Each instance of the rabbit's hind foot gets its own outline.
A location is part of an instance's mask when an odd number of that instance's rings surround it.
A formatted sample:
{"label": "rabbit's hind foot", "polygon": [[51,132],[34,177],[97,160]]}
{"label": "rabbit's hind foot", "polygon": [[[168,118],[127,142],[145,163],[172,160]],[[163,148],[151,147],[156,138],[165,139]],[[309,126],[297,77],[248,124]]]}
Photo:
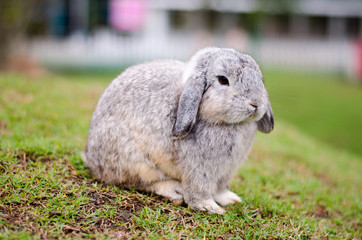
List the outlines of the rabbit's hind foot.
{"label": "rabbit's hind foot", "polygon": [[156,182],[146,187],[146,191],[155,193],[168,199],[174,204],[178,206],[182,204],[183,202],[183,195],[182,193],[183,191],[179,181],[175,180],[164,180],[162,181]]}
{"label": "rabbit's hind foot", "polygon": [[213,196],[215,201],[221,205],[224,206],[231,204],[237,203],[242,201],[240,197],[236,194],[235,193],[230,191],[226,189],[225,190],[218,193]]}

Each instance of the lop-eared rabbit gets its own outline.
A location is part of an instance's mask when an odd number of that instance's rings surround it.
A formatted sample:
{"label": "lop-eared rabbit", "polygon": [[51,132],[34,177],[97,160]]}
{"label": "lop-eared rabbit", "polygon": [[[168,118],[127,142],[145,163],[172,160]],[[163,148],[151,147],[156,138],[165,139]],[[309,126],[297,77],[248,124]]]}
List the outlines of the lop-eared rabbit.
{"label": "lop-eared rabbit", "polygon": [[211,47],[197,51],[188,63],[172,60],[154,61],[130,67],[112,81],[99,100],[92,118],[87,144],[83,153],[83,159],[95,177],[105,182],[155,193],[165,197],[176,203],[186,202],[189,207],[195,210],[221,214],[225,212],[221,206],[241,202],[241,198],[228,189],[232,176],[249,153],[257,130],[267,133],[273,129],[274,123],[272,110],[261,72],[257,64],[250,56],[231,49]]}

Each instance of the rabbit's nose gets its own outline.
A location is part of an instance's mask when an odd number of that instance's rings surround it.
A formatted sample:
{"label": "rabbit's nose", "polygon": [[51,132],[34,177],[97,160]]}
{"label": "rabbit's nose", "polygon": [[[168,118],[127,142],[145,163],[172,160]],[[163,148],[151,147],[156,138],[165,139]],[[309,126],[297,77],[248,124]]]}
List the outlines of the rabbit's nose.
{"label": "rabbit's nose", "polygon": [[258,105],[252,102],[249,103],[250,105],[251,106],[254,108],[254,111],[257,111],[258,107]]}

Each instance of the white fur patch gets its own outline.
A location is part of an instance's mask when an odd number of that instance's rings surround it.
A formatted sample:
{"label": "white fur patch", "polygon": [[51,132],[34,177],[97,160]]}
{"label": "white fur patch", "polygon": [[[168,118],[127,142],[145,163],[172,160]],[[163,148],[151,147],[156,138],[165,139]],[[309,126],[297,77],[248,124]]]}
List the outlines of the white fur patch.
{"label": "white fur patch", "polygon": [[223,191],[214,195],[214,200],[221,205],[224,206],[231,204],[237,203],[242,201],[240,197],[236,194],[228,190],[224,190],[226,191]]}
{"label": "white fur patch", "polygon": [[189,205],[192,209],[199,211],[205,211],[209,214],[222,214],[226,211],[218,205],[214,200],[215,199],[210,198],[210,199],[195,201],[194,200],[191,204],[190,202]]}
{"label": "white fur patch", "polygon": [[187,66],[182,76],[182,82],[184,85],[189,78],[189,77],[196,72],[196,66],[200,57],[201,56],[206,53],[218,50],[218,48],[214,47],[209,47],[202,49],[195,53],[188,63],[187,62]]}
{"label": "white fur patch", "polygon": [[222,214],[226,211],[218,205],[213,199],[209,199],[203,202],[203,206],[202,206],[204,210],[205,210],[210,214],[216,213],[217,214]]}
{"label": "white fur patch", "polygon": [[182,191],[182,187],[181,187],[179,182],[174,180],[165,180],[167,181],[163,181],[157,182],[148,187],[147,190],[155,193],[158,195],[163,196],[171,200],[172,201],[180,201],[181,199],[181,204],[183,198]]}

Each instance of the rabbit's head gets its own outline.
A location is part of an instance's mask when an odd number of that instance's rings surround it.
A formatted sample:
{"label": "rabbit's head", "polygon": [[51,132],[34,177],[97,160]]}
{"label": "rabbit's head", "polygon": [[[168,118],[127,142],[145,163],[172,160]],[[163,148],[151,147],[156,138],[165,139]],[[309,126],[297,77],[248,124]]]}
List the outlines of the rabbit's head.
{"label": "rabbit's head", "polygon": [[179,101],[176,122],[173,129],[173,133],[174,137],[179,138],[186,136],[192,128],[195,122],[198,112],[200,118],[211,123],[235,124],[250,121],[256,121],[258,129],[262,132],[267,133],[273,129],[274,125],[273,114],[266,89],[263,82],[263,76],[256,62],[248,55],[244,54],[232,49],[212,48],[206,48],[199,51],[192,57],[183,74],[184,88]]}

